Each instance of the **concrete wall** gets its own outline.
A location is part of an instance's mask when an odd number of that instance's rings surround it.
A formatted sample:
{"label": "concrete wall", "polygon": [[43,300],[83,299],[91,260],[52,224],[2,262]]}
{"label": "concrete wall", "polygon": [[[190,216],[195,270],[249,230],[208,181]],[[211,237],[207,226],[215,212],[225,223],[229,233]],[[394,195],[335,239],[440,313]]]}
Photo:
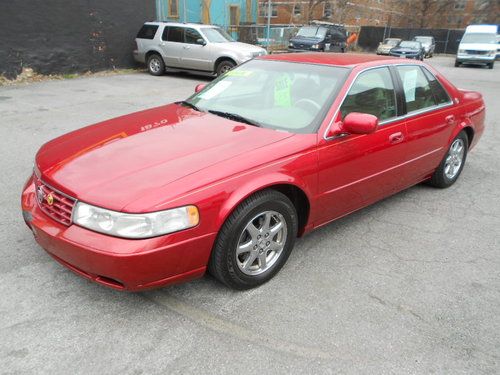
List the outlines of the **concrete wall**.
{"label": "concrete wall", "polygon": [[135,36],[144,21],[156,19],[155,0],[9,0],[1,2],[0,11],[0,73],[11,79],[20,73],[23,67],[29,67],[42,74],[78,72],[130,67],[135,65],[132,55]]}

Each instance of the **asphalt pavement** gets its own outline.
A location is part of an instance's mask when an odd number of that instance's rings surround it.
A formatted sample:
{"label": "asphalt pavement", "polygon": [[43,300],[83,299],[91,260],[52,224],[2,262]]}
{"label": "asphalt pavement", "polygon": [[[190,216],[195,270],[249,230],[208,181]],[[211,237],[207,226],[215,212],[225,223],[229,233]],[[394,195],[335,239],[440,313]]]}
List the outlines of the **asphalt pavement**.
{"label": "asphalt pavement", "polygon": [[469,67],[454,68],[451,57],[435,57],[427,60],[459,87],[481,91],[487,104],[487,128],[478,146],[470,154],[458,183],[444,191],[421,184],[326,226],[299,240],[284,269],[271,281],[258,289],[242,292],[231,291],[208,276],[186,284],[140,293],[118,292],[87,281],[56,263],[38,246],[22,220],[20,209],[21,188],[32,169],[34,154],[44,142],[69,131],[105,119],[186,98],[199,82],[208,82],[207,78],[178,74],[155,77],[142,73],[52,81],[0,88],[0,201],[3,213],[0,218],[0,374],[335,374],[500,374],[500,120],[500,63],[493,70]]}

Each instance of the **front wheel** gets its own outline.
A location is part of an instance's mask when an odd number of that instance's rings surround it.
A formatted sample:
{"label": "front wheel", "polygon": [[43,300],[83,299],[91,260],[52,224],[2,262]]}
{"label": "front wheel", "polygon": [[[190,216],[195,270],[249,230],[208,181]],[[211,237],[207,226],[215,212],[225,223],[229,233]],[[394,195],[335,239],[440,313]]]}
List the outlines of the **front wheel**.
{"label": "front wheel", "polygon": [[220,281],[232,288],[242,290],[258,286],[268,281],[280,270],[287,260],[293,248],[298,228],[297,214],[293,204],[285,195],[274,190],[264,190],[253,195],[240,204],[225,222],[218,235],[209,264],[209,272]]}
{"label": "front wheel", "polygon": [[488,64],[488,68],[491,69],[495,68],[494,67],[494,62],[492,62]]}
{"label": "front wheel", "polygon": [[217,76],[220,76],[231,70],[235,65],[236,64],[229,60],[222,60],[218,65],[216,69],[216,72]]}
{"label": "front wheel", "polygon": [[440,188],[446,188],[454,184],[460,175],[465,163],[468,149],[468,138],[466,132],[462,130],[452,142],[447,153],[432,176],[429,182],[430,185]]}
{"label": "front wheel", "polygon": [[460,65],[460,62],[456,61],[455,62],[454,66],[456,67],[460,67],[461,63]]}

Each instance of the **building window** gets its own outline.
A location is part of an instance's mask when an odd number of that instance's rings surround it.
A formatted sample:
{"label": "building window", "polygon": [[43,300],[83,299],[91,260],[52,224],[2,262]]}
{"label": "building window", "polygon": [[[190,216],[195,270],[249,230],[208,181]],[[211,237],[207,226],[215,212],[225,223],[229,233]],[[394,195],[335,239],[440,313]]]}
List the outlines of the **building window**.
{"label": "building window", "polygon": [[466,1],[467,0],[459,0],[455,2],[454,7],[455,10],[463,10],[465,9]]}
{"label": "building window", "polygon": [[172,17],[179,17],[179,0],[169,0],[168,2],[169,16]]}
{"label": "building window", "polygon": [[229,8],[230,19],[229,21],[231,26],[235,26],[239,25],[239,20],[240,22],[239,16],[240,10],[238,5],[230,5]]}
{"label": "building window", "polygon": [[[259,5],[259,17],[267,17],[268,5],[268,4],[264,2],[260,2]],[[271,6],[271,17],[277,17],[278,15],[278,10],[277,5],[273,4]]]}
{"label": "building window", "polygon": [[301,5],[295,4],[297,5],[294,5],[293,11],[293,15],[296,16],[300,16],[301,14]]}
{"label": "building window", "polygon": [[328,18],[332,16],[332,7],[331,3],[328,2],[324,4],[323,15],[323,17]]}

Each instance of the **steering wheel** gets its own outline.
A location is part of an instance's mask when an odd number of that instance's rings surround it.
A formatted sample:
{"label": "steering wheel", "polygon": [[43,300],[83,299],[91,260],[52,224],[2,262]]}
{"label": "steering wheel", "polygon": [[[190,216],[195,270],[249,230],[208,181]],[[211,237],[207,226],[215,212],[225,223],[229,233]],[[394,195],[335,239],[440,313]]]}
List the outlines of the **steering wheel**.
{"label": "steering wheel", "polygon": [[299,107],[301,103],[307,105],[305,106],[310,108],[306,108],[304,109],[311,111],[309,112],[315,113],[320,110],[321,110],[321,106],[317,103],[311,99],[307,98],[302,98],[295,102],[295,105]]}

